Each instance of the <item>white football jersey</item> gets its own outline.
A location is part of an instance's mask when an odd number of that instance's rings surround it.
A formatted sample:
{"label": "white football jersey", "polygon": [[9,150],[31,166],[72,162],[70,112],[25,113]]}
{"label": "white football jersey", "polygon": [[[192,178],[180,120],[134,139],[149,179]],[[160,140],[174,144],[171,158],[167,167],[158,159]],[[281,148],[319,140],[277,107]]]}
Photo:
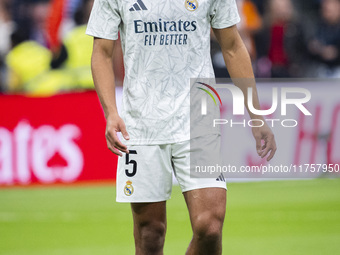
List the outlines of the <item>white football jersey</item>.
{"label": "white football jersey", "polygon": [[125,122],[130,138],[128,145],[167,144],[190,140],[190,78],[213,78],[214,74],[210,54],[210,28],[225,28],[234,25],[240,21],[235,0],[99,0],[95,0],[87,28],[87,34],[96,37],[113,40],[118,39],[118,31],[120,35],[124,58],[125,74],[123,92],[123,99],[121,116]]}

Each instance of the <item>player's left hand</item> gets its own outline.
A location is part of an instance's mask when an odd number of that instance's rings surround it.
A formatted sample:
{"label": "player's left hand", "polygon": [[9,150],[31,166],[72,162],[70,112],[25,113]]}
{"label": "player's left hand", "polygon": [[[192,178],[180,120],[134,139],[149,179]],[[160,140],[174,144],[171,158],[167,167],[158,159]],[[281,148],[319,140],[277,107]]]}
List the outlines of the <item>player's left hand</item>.
{"label": "player's left hand", "polygon": [[[269,152],[269,156],[267,157],[267,161],[269,161],[273,158],[275,153],[277,149],[275,140],[273,132],[271,130],[267,124],[266,124],[261,127],[254,127],[252,128],[252,132],[256,142],[256,148],[258,155],[262,158],[266,157]],[[262,143],[263,140],[263,145]]]}

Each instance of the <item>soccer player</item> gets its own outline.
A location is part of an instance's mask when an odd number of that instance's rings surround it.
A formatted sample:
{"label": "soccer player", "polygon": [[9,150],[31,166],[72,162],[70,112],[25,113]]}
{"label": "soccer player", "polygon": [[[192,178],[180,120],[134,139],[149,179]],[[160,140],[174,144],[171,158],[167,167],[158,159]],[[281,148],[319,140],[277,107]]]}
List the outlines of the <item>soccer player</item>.
{"label": "soccer player", "polygon": [[[217,134],[209,134],[190,138],[190,78],[214,78],[210,55],[210,32],[211,26],[221,46],[229,74],[234,78],[254,78],[249,56],[235,26],[240,20],[234,0],[95,0],[86,33],[94,37],[94,43],[92,59],[92,69],[95,87],[103,108],[107,122],[106,131],[107,146],[111,151],[119,156],[117,171],[117,201],[131,203],[134,225],[134,233],[136,254],[162,254],[166,230],[166,202],[170,197],[172,185],[172,172],[174,172],[181,188],[189,211],[193,235],[186,254],[222,254],[222,230],[226,207],[226,183],[215,178],[190,178],[190,139],[201,145],[199,153],[205,156],[212,152],[204,149],[212,144],[219,145],[221,137]],[[125,72],[122,111],[119,117],[116,106],[114,75],[112,66],[113,51],[119,30],[124,57]],[[258,154],[270,160],[274,155],[276,148],[274,137],[267,124],[253,129]],[[253,99],[255,108],[259,109],[255,83],[241,83],[237,84],[244,93],[250,85],[254,92]],[[121,142],[117,135],[120,131],[125,141]],[[250,113],[250,117],[254,119],[263,118]]]}

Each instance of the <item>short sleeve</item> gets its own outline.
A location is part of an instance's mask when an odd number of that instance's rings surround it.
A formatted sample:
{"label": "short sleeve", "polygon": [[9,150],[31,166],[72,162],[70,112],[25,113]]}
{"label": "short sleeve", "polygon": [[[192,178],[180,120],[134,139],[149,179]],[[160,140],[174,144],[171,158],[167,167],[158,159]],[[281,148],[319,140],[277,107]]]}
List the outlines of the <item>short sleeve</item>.
{"label": "short sleeve", "polygon": [[117,40],[118,38],[119,27],[121,22],[121,18],[119,12],[118,5],[116,0],[95,0],[93,6],[85,34],[95,37],[112,40]]}
{"label": "short sleeve", "polygon": [[211,21],[210,22],[212,27],[215,28],[220,29],[232,26],[240,22],[240,17],[237,8],[236,1],[234,0],[215,0],[211,7],[210,14]]}

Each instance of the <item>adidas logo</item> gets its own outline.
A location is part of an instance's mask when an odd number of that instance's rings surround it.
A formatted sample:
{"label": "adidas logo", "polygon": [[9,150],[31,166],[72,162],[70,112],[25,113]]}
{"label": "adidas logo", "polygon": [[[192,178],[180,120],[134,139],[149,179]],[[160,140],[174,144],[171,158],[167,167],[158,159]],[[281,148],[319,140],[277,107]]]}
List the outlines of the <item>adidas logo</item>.
{"label": "adidas logo", "polygon": [[143,0],[137,0],[137,2],[133,5],[134,6],[130,8],[129,11],[134,11],[147,10],[146,6],[145,5],[142,1]]}
{"label": "adidas logo", "polygon": [[221,181],[226,182],[226,181],[222,173],[217,177],[219,178],[216,178],[216,181]]}

